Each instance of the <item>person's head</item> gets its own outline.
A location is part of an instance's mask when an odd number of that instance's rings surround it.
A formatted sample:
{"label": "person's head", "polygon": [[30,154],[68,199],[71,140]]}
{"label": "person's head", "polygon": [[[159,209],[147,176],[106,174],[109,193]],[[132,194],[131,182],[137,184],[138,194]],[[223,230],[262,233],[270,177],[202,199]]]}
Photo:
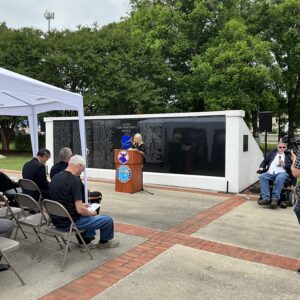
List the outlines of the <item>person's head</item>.
{"label": "person's head", "polygon": [[42,148],[38,150],[37,156],[38,158],[42,164],[45,164],[47,161],[51,156],[51,154],[49,150],[45,148]]}
{"label": "person's head", "polygon": [[72,155],[72,150],[70,148],[66,147],[65,147],[61,149],[59,153],[59,161],[69,162],[69,161],[73,154]]}
{"label": "person's head", "polygon": [[143,143],[141,134],[140,133],[136,133],[134,136],[133,140],[134,142],[135,143],[139,145],[141,145]]}
{"label": "person's head", "polygon": [[287,145],[285,143],[281,142],[280,141],[277,145],[277,149],[278,153],[282,154],[286,151],[287,147]]}
{"label": "person's head", "polygon": [[75,155],[71,157],[68,164],[68,168],[67,168],[73,175],[78,176],[82,173],[85,168],[85,162],[83,157],[79,155]]}
{"label": "person's head", "polygon": [[182,135],[179,133],[175,133],[173,136],[173,143],[180,143],[182,139]]}

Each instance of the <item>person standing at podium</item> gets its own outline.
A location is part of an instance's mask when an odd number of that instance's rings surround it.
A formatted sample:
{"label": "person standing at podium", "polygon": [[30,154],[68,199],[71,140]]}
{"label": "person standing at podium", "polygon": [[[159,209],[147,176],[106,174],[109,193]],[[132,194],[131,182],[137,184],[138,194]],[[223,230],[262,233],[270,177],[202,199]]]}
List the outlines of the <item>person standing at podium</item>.
{"label": "person standing at podium", "polygon": [[142,137],[140,133],[136,133],[133,138],[131,144],[131,149],[136,150],[143,156],[143,163],[145,163],[145,159],[146,147],[142,139]]}

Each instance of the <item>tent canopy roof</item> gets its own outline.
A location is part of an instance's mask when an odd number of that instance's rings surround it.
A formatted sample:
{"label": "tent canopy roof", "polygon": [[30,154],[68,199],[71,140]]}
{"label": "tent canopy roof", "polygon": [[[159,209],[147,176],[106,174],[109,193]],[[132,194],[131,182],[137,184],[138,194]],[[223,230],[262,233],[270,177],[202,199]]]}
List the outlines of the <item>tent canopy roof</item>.
{"label": "tent canopy roof", "polygon": [[0,68],[0,115],[27,116],[53,110],[72,110],[83,111],[83,100],[82,96],[50,85],[28,77]]}
{"label": "tent canopy roof", "polygon": [[[27,116],[29,121],[30,133],[33,156],[38,152],[38,139],[37,114],[48,111],[59,110],[77,110],[79,119],[79,130],[81,143],[82,155],[86,160],[86,149],[85,130],[83,104],[83,98],[82,96],[33,79],[7,70],[0,67],[0,115],[21,116]],[[86,169],[85,172],[84,180],[85,184],[85,198],[88,202],[87,191],[87,180]]]}

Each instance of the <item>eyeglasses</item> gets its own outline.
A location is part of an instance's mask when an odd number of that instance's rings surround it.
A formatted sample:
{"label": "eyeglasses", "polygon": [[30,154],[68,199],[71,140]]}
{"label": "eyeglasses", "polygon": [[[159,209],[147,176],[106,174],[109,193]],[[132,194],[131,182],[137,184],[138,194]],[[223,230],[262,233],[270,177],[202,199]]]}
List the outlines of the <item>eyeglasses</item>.
{"label": "eyeglasses", "polygon": [[284,146],[280,146],[277,148],[282,149],[286,149],[286,147]]}

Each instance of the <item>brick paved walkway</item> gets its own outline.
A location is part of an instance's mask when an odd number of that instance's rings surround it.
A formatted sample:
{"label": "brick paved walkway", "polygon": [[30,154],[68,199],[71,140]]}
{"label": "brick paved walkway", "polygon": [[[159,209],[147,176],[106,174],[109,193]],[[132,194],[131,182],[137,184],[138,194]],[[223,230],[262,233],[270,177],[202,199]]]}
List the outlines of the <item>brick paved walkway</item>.
{"label": "brick paved walkway", "polygon": [[[200,213],[194,217],[188,219],[167,230],[161,230],[126,224],[116,223],[115,230],[120,233],[147,238],[145,242],[118,257],[107,262],[81,277],[39,299],[45,300],[72,299],[91,299],[150,261],[174,245],[178,244],[193,248],[223,255],[239,259],[277,267],[288,270],[294,270],[300,267],[300,260],[298,259],[240,247],[203,239],[191,236],[200,229],[241,205],[246,201],[244,197],[238,196],[232,196],[222,202]],[[201,194],[201,191],[177,189],[178,191],[193,192]],[[79,296],[77,292],[79,288],[81,292]],[[217,192],[215,195],[220,196]],[[208,194],[213,195],[213,193]]]}

